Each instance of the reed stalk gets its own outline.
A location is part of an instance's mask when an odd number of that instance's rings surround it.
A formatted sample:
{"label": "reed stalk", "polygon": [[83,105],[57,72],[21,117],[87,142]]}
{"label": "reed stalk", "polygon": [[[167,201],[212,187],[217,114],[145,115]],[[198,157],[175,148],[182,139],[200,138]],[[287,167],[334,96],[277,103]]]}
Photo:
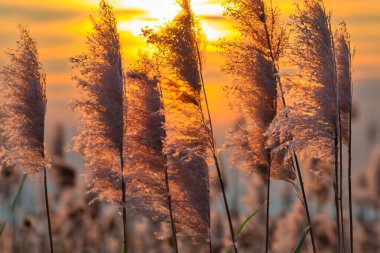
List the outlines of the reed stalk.
{"label": "reed stalk", "polygon": [[234,252],[237,253],[236,240],[232,223],[231,214],[230,216],[230,211],[227,200],[226,196],[224,182],[222,174],[221,176],[221,171],[219,165],[218,160],[215,154],[215,150],[213,150],[213,155],[216,167],[221,188],[222,192],[225,209],[226,211],[229,224],[230,233],[231,235]]}
{"label": "reed stalk", "polygon": [[50,247],[50,253],[53,253],[53,246],[52,233],[51,224],[50,213],[48,197],[47,177],[46,171],[46,167],[43,168],[44,180],[44,186],[45,204],[47,216],[48,226],[49,239]]}
{"label": "reed stalk", "polygon": [[267,156],[268,166],[268,170],[267,181],[267,185],[266,208],[266,237],[265,252],[268,253],[269,251],[269,210],[270,206],[269,202],[270,198],[270,185],[271,167],[271,153],[269,149],[268,152]]}
{"label": "reed stalk", "polygon": [[304,189],[304,185],[302,176],[301,172],[297,155],[296,155],[294,150],[293,149],[293,153],[296,165],[297,172],[301,189],[304,205],[307,217],[308,223],[310,227],[310,235],[312,243],[313,252],[315,253],[316,252],[316,248],[314,238],[313,232],[311,224],[311,220],[309,210],[308,204],[305,191]]}
{"label": "reed stalk", "polygon": [[352,180],[351,176],[352,156],[352,108],[349,113],[349,135],[348,154],[348,184],[349,204],[349,215],[350,235],[350,252],[353,253],[353,243],[354,239],[353,234],[353,226],[352,207]]}
{"label": "reed stalk", "polygon": [[[308,205],[307,199],[305,193],[302,176],[298,160],[298,158],[293,148],[292,147],[293,155],[293,156],[295,160],[296,169],[301,189],[304,204],[305,210],[307,216],[308,224],[310,227],[310,234],[311,240],[312,242],[313,252],[316,253],[313,231]],[[266,17],[265,15],[263,24],[266,35],[266,39],[268,44],[268,46],[270,53],[270,57],[273,64],[274,74],[275,77],[280,89],[282,103],[284,108],[286,108],[286,102],[280,77],[279,78],[279,73],[277,65],[276,67],[276,62],[272,49],[272,43],[269,34],[268,27],[266,21]],[[287,114],[286,117],[288,117]]]}
{"label": "reed stalk", "polygon": [[[203,69],[200,51],[195,32],[194,33],[194,42],[197,56],[198,70],[199,78],[203,93],[206,109],[208,120],[208,124],[204,123],[207,126],[210,137],[211,149],[215,165],[217,172],[220,185],[222,192],[224,205],[226,212],[228,220],[230,233],[232,241],[234,252],[237,253],[236,240],[235,234],[230,213],[230,209],[228,203],[226,195],[225,190],[224,182],[216,152],[216,148],[215,137],[213,129],[213,125],[209,107],[207,93],[205,89],[203,74]],[[204,121],[205,119],[202,109],[202,117]],[[192,19],[193,28],[194,26],[194,20]]]}
{"label": "reed stalk", "polygon": [[166,165],[165,166],[165,179],[167,195],[168,206],[171,224],[172,235],[173,241],[173,247],[176,253],[178,253],[179,252],[178,247],[178,245],[176,233],[176,228],[173,214],[172,207],[172,202],[170,192],[169,182],[168,175],[168,169]]}
{"label": "reed stalk", "polygon": [[126,192],[126,186],[124,174],[124,159],[122,149],[120,151],[121,173],[122,181],[121,179],[122,193],[122,209],[123,229],[123,248],[125,253],[128,251],[127,246],[127,235],[128,237],[127,230],[127,223],[126,204],[126,195],[125,190]]}
{"label": "reed stalk", "polygon": [[338,138],[339,137],[335,136],[334,141],[335,151],[334,149],[335,157],[335,170],[334,187],[335,199],[336,219],[337,230],[338,240],[338,245],[337,252],[340,253],[341,251],[341,240],[340,217],[339,198],[339,171],[338,150]]}
{"label": "reed stalk", "polygon": [[341,114],[339,111],[339,133],[340,131],[339,138],[339,159],[340,163],[339,170],[339,202],[340,214],[341,232],[342,240],[343,252],[345,252],[345,237],[344,226],[343,207],[343,150],[342,131],[342,125]]}

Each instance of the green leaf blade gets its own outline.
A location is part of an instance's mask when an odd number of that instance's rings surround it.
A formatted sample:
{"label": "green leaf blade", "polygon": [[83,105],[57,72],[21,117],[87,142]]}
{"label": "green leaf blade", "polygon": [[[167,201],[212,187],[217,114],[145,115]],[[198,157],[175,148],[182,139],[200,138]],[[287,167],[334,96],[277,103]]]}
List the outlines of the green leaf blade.
{"label": "green leaf blade", "polygon": [[294,253],[299,253],[301,250],[303,244],[307,235],[309,232],[311,227],[309,226],[307,226],[304,230],[298,243],[294,251]]}
{"label": "green leaf blade", "polygon": [[247,217],[242,223],[239,227],[238,230],[237,234],[237,238],[239,237],[241,233],[244,228],[253,217],[261,211],[266,202],[267,201],[265,201],[262,206],[261,206]]}

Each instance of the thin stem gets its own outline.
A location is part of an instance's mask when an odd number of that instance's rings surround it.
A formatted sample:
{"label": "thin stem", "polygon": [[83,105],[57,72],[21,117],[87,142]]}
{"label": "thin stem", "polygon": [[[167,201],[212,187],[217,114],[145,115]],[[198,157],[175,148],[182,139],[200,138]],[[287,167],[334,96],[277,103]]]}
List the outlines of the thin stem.
{"label": "thin stem", "polygon": [[[208,242],[209,248],[209,253],[212,253],[212,247],[211,232],[211,210],[210,206],[208,206],[208,210],[209,216],[210,217],[208,223],[209,221],[208,227],[209,225],[209,244]],[[208,196],[210,196],[210,187],[208,187]]]}
{"label": "thin stem", "polygon": [[302,176],[299,164],[298,158],[293,149],[294,159],[296,164],[296,168],[300,184],[303,200],[307,217],[308,222],[310,227],[310,233],[313,250],[314,253],[316,252],[315,242],[314,239],[313,230],[311,225],[311,221],[308,204],[305,191],[304,189],[304,185]]}
{"label": "thin stem", "polygon": [[125,134],[127,131],[127,123],[126,125],[128,114],[128,110],[124,110],[124,103],[128,104],[128,100],[126,95],[127,93],[127,88],[128,88],[124,78],[122,62],[122,56],[120,48],[119,47],[118,54],[118,58],[119,74],[122,80],[123,88],[123,93],[124,93],[122,102],[123,106],[123,118],[124,116],[125,114],[125,120],[123,119],[123,134],[121,144],[119,150],[120,155],[121,177],[122,199],[122,208],[123,230],[123,236],[122,253],[127,253],[128,250],[127,245],[127,240],[128,236],[127,229],[127,222],[126,199],[126,182],[124,174],[124,157],[123,153],[124,149],[124,138]]}
{"label": "thin stem", "polygon": [[348,154],[348,184],[349,204],[349,214],[350,234],[350,252],[353,253],[353,239],[354,241],[353,234],[353,227],[352,208],[352,190],[351,173],[352,153],[352,113],[350,110],[349,115],[349,135]]}
{"label": "thin stem", "polygon": [[[275,77],[281,92],[281,99],[284,109],[288,108],[287,107],[285,98],[282,85],[281,80],[279,76],[279,71],[277,67],[277,61],[273,53],[272,46],[271,37],[269,33],[267,22],[267,16],[265,12],[264,2],[262,0],[261,2],[262,12],[264,15],[263,24],[265,32],[267,42],[271,60],[273,65],[273,73]],[[313,252],[316,253],[315,243],[314,241],[313,230],[310,217],[308,205],[307,200],[304,189],[302,177],[298,160],[298,158],[295,151],[291,145],[293,151],[293,155],[296,162],[296,170],[297,168],[299,182],[302,190],[302,196],[304,201],[304,205],[307,216],[308,221],[310,228],[310,235],[312,243],[313,248]],[[288,117],[287,113],[285,117]]]}
{"label": "thin stem", "polygon": [[338,252],[341,252],[342,245],[341,234],[341,225],[343,227],[343,223],[341,224],[341,216],[339,203],[340,199],[339,190],[339,184],[340,186],[338,167],[339,167],[338,154],[338,139],[341,135],[340,120],[339,95],[337,79],[337,65],[335,55],[336,56],[334,39],[332,35],[331,21],[329,17],[328,22],[330,34],[330,39],[332,51],[334,67],[334,84],[335,90],[336,102],[335,109],[336,107],[335,128],[335,136],[334,140],[335,148],[335,186],[334,184],[335,190],[335,201],[337,216],[337,221],[338,243]]}
{"label": "thin stem", "polygon": [[336,219],[337,226],[338,244],[338,253],[341,252],[341,244],[340,221],[339,202],[339,185],[338,187],[339,182],[338,177],[339,179],[339,173],[338,166],[339,168],[338,161],[338,140],[337,135],[334,139],[335,153],[335,174],[334,185],[335,199]]}
{"label": "thin stem", "polygon": [[342,137],[342,129],[341,114],[340,111],[338,117],[339,123],[338,121],[339,127],[339,162],[340,160],[339,167],[339,200],[340,216],[341,230],[342,240],[343,252],[345,252],[345,239],[344,226],[343,207],[343,147],[342,142],[343,144]]}
{"label": "thin stem", "polygon": [[269,211],[270,203],[269,205],[270,195],[270,185],[271,167],[271,155],[270,150],[268,150],[267,159],[268,166],[267,185],[267,191],[266,210],[266,243],[265,252],[268,253],[269,249]]}
{"label": "thin stem", "polygon": [[[316,253],[316,250],[314,238],[313,227],[311,223],[311,220],[309,211],[308,204],[305,192],[304,187],[302,176],[299,163],[298,161],[298,157],[294,149],[293,148],[292,143],[291,145],[292,151],[294,159],[297,162],[295,163],[299,181],[302,192],[302,196],[305,210],[310,228],[310,233],[309,233],[311,238],[313,250],[314,253]],[[274,62],[273,63],[274,73],[274,75],[279,86],[281,94],[281,99],[284,109],[288,108],[287,107],[282,85],[280,77],[279,77],[277,68]],[[274,59],[273,55],[272,58],[273,62],[274,61]],[[287,113],[286,115],[285,114],[286,118],[288,117]],[[269,40],[269,36],[268,34],[268,38]]]}
{"label": "thin stem", "polygon": [[[235,234],[234,231],[231,218],[230,211],[227,200],[225,192],[225,188],[223,178],[221,174],[219,163],[217,158],[215,149],[216,145],[214,138],[213,126],[209,108],[208,103],[208,101],[203,80],[203,76],[201,68],[201,63],[199,64],[200,70],[199,72],[201,77],[202,90],[203,90],[206,107],[208,115],[210,131],[211,135],[212,150],[214,159],[215,165],[217,169],[218,175],[219,180],[223,196],[224,204],[228,219],[230,232],[234,250],[235,253],[237,253]],[[199,49],[197,45],[197,50],[198,54],[199,62],[201,62],[200,57]]]}
{"label": "thin stem", "polygon": [[[309,233],[311,238],[313,250],[314,253],[316,253],[316,250],[314,238],[313,227],[311,223],[311,221],[308,204],[304,188],[304,185],[301,172],[297,154],[293,148],[292,143],[291,146],[294,159],[297,162],[295,163],[298,177],[301,189],[304,206],[307,217],[308,222],[310,227],[310,233]],[[280,88],[281,95],[281,99],[285,110],[287,106],[284,94],[280,77],[278,75],[278,71],[274,63],[274,75],[276,76],[276,80]],[[287,113],[286,115],[285,114],[286,118],[288,117]]]}
{"label": "thin stem", "polygon": [[50,252],[53,253],[53,247],[52,232],[51,225],[50,212],[49,208],[48,193],[47,182],[46,167],[43,168],[44,180],[44,187],[45,203],[47,215],[48,227],[49,238],[50,246]]}
{"label": "thin stem", "polygon": [[173,246],[175,250],[176,253],[178,253],[178,244],[176,234],[176,228],[173,214],[172,209],[172,202],[170,192],[168,174],[168,169],[166,165],[165,166],[165,179],[167,195],[168,206],[169,210],[171,225],[173,241]]}
{"label": "thin stem", "polygon": [[222,192],[225,208],[227,214],[229,225],[230,232],[232,240],[234,251],[236,253],[238,252],[236,246],[236,242],[232,221],[228,204],[226,196],[224,182],[222,174],[221,176],[221,171],[219,165],[215,152],[214,150],[213,155],[217,171],[220,184]]}
{"label": "thin stem", "polygon": [[[216,154],[216,148],[215,137],[213,129],[213,125],[210,111],[209,106],[207,94],[205,88],[204,80],[203,75],[203,69],[200,51],[198,43],[196,39],[196,35],[194,30],[194,42],[196,49],[198,69],[198,73],[201,86],[203,91],[204,99],[206,105],[206,109],[209,122],[208,127],[209,125],[210,136],[211,140],[210,141],[214,160],[218,175],[218,177],[222,192],[224,204],[227,215],[232,242],[235,253],[237,253],[235,234],[232,223],[229,206],[227,200],[226,196],[224,183],[219,164]],[[202,108],[201,110],[203,119],[204,118]],[[192,25],[194,28],[194,23],[192,18]]]}
{"label": "thin stem", "polygon": [[121,150],[120,153],[121,168],[122,178],[121,182],[122,186],[122,210],[123,228],[123,246],[124,252],[127,252],[128,251],[127,246],[127,224],[126,205],[126,186],[124,174],[124,158]]}

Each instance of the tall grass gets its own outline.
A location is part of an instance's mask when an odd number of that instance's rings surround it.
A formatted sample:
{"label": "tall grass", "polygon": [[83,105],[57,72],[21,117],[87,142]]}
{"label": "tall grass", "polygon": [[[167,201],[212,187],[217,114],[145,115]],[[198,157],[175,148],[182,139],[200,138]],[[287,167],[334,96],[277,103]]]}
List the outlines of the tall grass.
{"label": "tall grass", "polygon": [[2,113],[3,117],[2,133],[5,137],[2,146],[2,154],[3,159],[2,163],[6,165],[15,166],[24,173],[32,175],[43,170],[43,176],[46,210],[47,214],[50,248],[50,252],[53,253],[53,246],[48,199],[48,191],[46,173],[46,166],[44,140],[46,106],[47,102],[46,93],[46,77],[43,71],[42,65],[39,61],[39,56],[36,41],[31,37],[28,29],[20,25],[20,38],[17,42],[17,49],[7,51],[10,61],[0,72],[3,78],[2,89]]}

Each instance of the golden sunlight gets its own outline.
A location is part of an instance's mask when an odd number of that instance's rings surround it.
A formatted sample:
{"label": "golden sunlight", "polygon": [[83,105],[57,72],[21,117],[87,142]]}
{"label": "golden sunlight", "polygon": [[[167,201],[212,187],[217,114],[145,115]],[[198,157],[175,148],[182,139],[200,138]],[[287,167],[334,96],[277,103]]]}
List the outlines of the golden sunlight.
{"label": "golden sunlight", "polygon": [[[139,14],[133,15],[133,19],[128,16],[128,10],[127,14],[119,15],[119,23],[118,27],[120,31],[126,31],[131,32],[134,36],[139,36],[143,27],[148,26],[152,27],[160,25],[163,22],[167,21],[174,17],[179,12],[179,7],[174,0],[167,0],[153,1],[147,5],[146,2],[138,0],[130,0],[128,1],[114,1],[115,8],[119,9],[132,10],[140,10]],[[197,0],[192,2],[193,11],[194,11],[196,15],[201,17],[202,26],[208,39],[213,41],[225,36],[228,30],[219,22],[218,17],[222,17],[223,9],[220,4],[210,3],[204,0]],[[130,15],[134,14],[130,11]]]}
{"label": "golden sunlight", "polygon": [[133,10],[141,10],[140,14],[132,19],[127,14],[119,17],[119,23],[118,27],[120,31],[127,31],[131,32],[134,36],[139,36],[141,32],[141,28],[148,26],[152,27],[160,25],[164,21],[169,20],[177,14],[179,8],[173,0],[167,0],[153,1],[147,5],[145,1],[135,0],[131,0],[129,1],[119,1],[120,3],[116,6],[122,9]]}
{"label": "golden sunlight", "polygon": [[0,253],[36,252],[63,253],[70,252],[83,253],[158,252],[162,253],[209,252],[316,252],[332,253],[379,252],[380,218],[372,214],[380,213],[380,80],[380,0],[40,0],[0,0]]}

